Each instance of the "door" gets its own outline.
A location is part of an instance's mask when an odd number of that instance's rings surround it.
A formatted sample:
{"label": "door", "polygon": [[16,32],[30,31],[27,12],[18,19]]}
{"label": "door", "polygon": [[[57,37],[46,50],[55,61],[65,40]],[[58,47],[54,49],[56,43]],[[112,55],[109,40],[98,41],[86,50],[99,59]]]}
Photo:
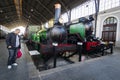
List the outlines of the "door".
{"label": "door", "polygon": [[104,21],[103,26],[102,37],[103,41],[107,41],[107,42],[111,41],[115,43],[116,39],[116,33],[117,23],[117,19],[114,17],[109,17]]}

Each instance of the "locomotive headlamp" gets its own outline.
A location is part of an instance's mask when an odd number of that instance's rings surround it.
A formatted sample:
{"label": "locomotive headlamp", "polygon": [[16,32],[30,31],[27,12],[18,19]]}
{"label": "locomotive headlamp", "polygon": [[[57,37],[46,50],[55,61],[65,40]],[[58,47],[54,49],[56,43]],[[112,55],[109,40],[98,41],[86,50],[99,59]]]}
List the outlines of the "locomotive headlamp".
{"label": "locomotive headlamp", "polygon": [[59,18],[59,21],[62,25],[63,23],[63,18]]}

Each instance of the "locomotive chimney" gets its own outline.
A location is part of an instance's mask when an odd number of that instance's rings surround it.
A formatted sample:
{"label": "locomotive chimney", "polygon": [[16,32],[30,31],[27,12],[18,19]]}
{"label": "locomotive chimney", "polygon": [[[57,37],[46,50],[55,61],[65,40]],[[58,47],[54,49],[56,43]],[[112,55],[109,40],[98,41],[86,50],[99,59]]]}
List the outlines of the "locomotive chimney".
{"label": "locomotive chimney", "polygon": [[61,6],[58,2],[56,5],[55,3],[55,17],[54,24],[58,24],[59,23],[59,19],[61,14]]}

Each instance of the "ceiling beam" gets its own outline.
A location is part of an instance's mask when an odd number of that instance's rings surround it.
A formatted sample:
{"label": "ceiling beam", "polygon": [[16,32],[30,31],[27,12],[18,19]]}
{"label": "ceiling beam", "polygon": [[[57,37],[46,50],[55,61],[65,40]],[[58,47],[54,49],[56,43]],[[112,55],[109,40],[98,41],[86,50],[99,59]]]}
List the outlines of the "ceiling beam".
{"label": "ceiling beam", "polygon": [[[33,9],[33,13],[34,11],[38,17],[39,16],[42,17],[47,23],[48,19],[44,16],[42,16],[44,15],[39,12],[38,11],[37,9],[32,6],[31,9]],[[41,21],[42,23],[42,20]]]}
{"label": "ceiling beam", "polygon": [[14,0],[14,3],[16,8],[17,14],[20,20],[21,20],[22,12],[22,0]]}
{"label": "ceiling beam", "polygon": [[15,15],[11,15],[13,16],[8,16],[8,17],[1,19],[0,20],[1,21],[7,20],[17,18],[19,18]]}
{"label": "ceiling beam", "polygon": [[28,15],[27,17],[29,18],[29,15],[31,19],[33,17],[36,21],[36,22],[40,23],[41,21],[34,15],[30,12],[28,12],[25,8],[23,9],[27,14],[23,14],[25,15],[29,14]]}
{"label": "ceiling beam", "polygon": [[23,15],[24,19],[25,17],[28,23],[29,21],[33,22],[35,24],[40,24],[34,20],[35,19],[29,18],[25,15]]}
{"label": "ceiling beam", "polygon": [[15,16],[18,17],[17,14],[13,13],[12,14],[2,15],[0,15],[0,20],[5,19],[7,19]]}
{"label": "ceiling beam", "polygon": [[14,5],[8,5],[10,6],[0,7],[0,10],[11,8],[16,6]]}
{"label": "ceiling beam", "polygon": [[66,5],[65,7],[65,2],[62,1],[64,0],[59,0],[62,5],[67,13],[69,10],[69,9]]}
{"label": "ceiling beam", "polygon": [[13,28],[20,26],[24,26],[26,24],[22,24],[21,25],[20,20],[17,19],[17,20],[10,22],[6,24],[3,24],[6,26],[12,29]]}
{"label": "ceiling beam", "polygon": [[38,16],[41,16],[45,21],[49,21],[48,20],[45,16],[42,15],[44,14],[42,14],[35,9],[34,10],[37,14],[41,14]]}
{"label": "ceiling beam", "polygon": [[[13,24],[13,19],[12,21],[8,21],[1,23],[2,25],[11,24],[9,23]],[[15,19],[16,22],[18,19]]]}
{"label": "ceiling beam", "polygon": [[[26,12],[22,15],[27,15],[25,13],[29,14],[28,15],[28,18],[34,17],[34,18],[38,20],[36,21],[42,22],[42,20],[40,20],[38,16],[39,16],[41,15],[38,15],[38,14],[37,11],[35,9],[34,12],[31,12],[27,11],[27,9],[23,8],[23,12]],[[33,14],[35,12],[36,13],[37,13],[37,14]]]}
{"label": "ceiling beam", "polygon": [[50,13],[53,18],[54,14],[52,13],[53,12],[49,10],[40,0],[36,0],[41,6],[49,12],[49,15]]}
{"label": "ceiling beam", "polygon": [[[42,12],[40,11],[39,7],[34,7],[33,5],[29,6],[31,5],[28,5],[32,3],[29,3],[25,0],[24,1],[23,6],[24,4],[23,9],[26,5],[27,10],[31,11],[32,13],[36,13],[34,14],[41,20],[41,24],[42,23],[46,22],[50,19],[46,17],[48,16],[46,15]],[[33,9],[33,11],[30,10]],[[48,12],[47,9],[46,12]],[[44,9],[43,6],[42,8]],[[52,11],[51,12],[53,15]],[[38,3],[38,2],[37,1],[37,3]],[[40,5],[39,4],[39,6],[40,6]]]}
{"label": "ceiling beam", "polygon": [[22,18],[26,21],[26,25],[29,23],[34,24],[36,23],[34,23],[29,20],[28,22],[28,19],[26,17],[22,16]]}
{"label": "ceiling beam", "polygon": [[[26,7],[28,11],[29,10],[33,13],[37,13],[35,15],[42,17],[41,21],[42,21],[41,23],[45,22],[44,21],[47,22],[48,20],[46,17],[46,15],[45,17],[42,13],[41,14],[37,8],[31,5],[32,6]],[[29,3],[24,0],[24,1],[23,5],[24,3],[23,9],[24,9],[26,5],[31,4]],[[33,11],[30,10],[33,9]],[[43,19],[45,20],[42,20]]]}
{"label": "ceiling beam", "polygon": [[5,12],[1,13],[0,12],[0,16],[12,14],[16,14],[16,10],[12,11],[10,11],[3,13]]}
{"label": "ceiling beam", "polygon": [[31,20],[32,19],[27,19],[24,15],[23,17],[27,22],[27,24],[31,23],[32,24],[38,24],[36,22]]}
{"label": "ceiling beam", "polygon": [[4,25],[9,25],[19,21],[20,20],[16,19],[13,21],[9,21],[11,22],[4,23]]}

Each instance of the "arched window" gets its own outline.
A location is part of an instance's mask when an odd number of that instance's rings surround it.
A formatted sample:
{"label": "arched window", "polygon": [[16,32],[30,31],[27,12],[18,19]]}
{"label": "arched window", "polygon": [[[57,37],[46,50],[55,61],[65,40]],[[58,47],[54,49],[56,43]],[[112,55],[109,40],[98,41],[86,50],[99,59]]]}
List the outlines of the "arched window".
{"label": "arched window", "polygon": [[111,41],[115,42],[116,40],[116,33],[117,23],[117,19],[114,17],[109,17],[106,19],[105,20],[103,24],[102,38],[104,41],[109,41],[107,42]]}

